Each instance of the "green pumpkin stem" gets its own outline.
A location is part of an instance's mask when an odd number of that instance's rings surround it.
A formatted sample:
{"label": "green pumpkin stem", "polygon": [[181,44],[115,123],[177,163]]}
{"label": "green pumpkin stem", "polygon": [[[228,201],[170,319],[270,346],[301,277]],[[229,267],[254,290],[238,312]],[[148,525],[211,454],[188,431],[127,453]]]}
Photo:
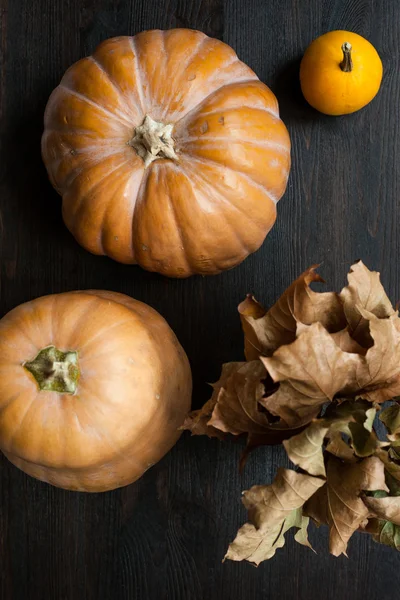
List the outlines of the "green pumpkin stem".
{"label": "green pumpkin stem", "polygon": [[41,350],[35,358],[31,361],[23,363],[23,367],[32,374],[36,381],[40,390],[57,392],[63,394],[75,394],[79,378],[78,353],[73,351],[62,352],[53,346],[49,346]]}

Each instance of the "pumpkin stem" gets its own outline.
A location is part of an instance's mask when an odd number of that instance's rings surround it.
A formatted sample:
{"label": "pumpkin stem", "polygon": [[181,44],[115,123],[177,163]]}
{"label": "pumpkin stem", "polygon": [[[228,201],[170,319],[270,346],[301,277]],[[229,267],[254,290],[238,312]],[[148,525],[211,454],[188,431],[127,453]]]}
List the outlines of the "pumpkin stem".
{"label": "pumpkin stem", "polygon": [[49,346],[41,350],[38,354],[32,361],[23,363],[23,367],[33,375],[38,385],[40,390],[57,392],[64,394],[74,394],[76,391],[79,377],[78,358],[78,352],[72,351],[62,352],[53,346]]}
{"label": "pumpkin stem", "polygon": [[165,125],[152,119],[149,115],[146,115],[142,124],[135,128],[134,137],[127,143],[135,149],[137,153],[143,160],[146,169],[155,159],[164,158],[178,160],[177,156],[174,149],[174,141],[172,137],[173,125],[169,124]]}
{"label": "pumpkin stem", "polygon": [[341,68],[343,72],[351,72],[353,69],[353,64],[351,56],[351,52],[352,48],[351,44],[347,42],[345,42],[341,47],[341,48],[343,52],[343,60],[340,64],[340,68]]}

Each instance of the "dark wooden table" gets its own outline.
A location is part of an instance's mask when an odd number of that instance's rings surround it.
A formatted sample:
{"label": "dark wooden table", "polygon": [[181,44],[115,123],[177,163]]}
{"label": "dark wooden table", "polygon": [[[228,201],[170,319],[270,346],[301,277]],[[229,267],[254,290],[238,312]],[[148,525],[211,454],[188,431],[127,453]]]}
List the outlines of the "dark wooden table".
{"label": "dark wooden table", "polygon": [[[242,337],[235,305],[251,290],[268,306],[307,265],[323,261],[322,273],[332,286],[342,287],[350,262],[361,257],[370,268],[379,269],[393,301],[399,300],[400,88],[399,50],[400,22],[399,0],[47,0],[0,0],[0,118],[0,315],[20,303],[45,294],[83,288],[105,288],[127,293],[156,307],[171,324],[190,357],[195,381],[194,406],[199,406],[211,393],[205,382],[218,379],[221,362],[242,358]],[[146,28],[192,27],[228,42],[276,93],[292,139],[293,166],[286,195],[280,202],[278,222],[260,251],[239,267],[218,277],[174,281],[88,254],[76,244],[62,223],[59,197],[49,185],[40,155],[43,111],[49,94],[68,65],[91,52],[102,39],[122,34],[134,34]],[[133,486],[98,496],[64,492],[29,478],[0,458],[0,600],[314,600],[396,600],[400,593],[400,555],[357,534],[349,546],[349,559],[328,556],[326,531],[311,531],[318,556],[290,540],[274,559],[256,569],[247,564],[220,563],[228,544],[245,518],[239,492],[257,483],[266,483],[285,458],[281,448],[265,448],[253,454],[242,477],[237,469],[240,445],[184,436],[172,452]],[[332,119],[315,113],[302,100],[298,86],[298,60],[313,38],[330,29],[350,29],[367,37],[377,48],[384,62],[383,88],[371,105],[353,116]]]}

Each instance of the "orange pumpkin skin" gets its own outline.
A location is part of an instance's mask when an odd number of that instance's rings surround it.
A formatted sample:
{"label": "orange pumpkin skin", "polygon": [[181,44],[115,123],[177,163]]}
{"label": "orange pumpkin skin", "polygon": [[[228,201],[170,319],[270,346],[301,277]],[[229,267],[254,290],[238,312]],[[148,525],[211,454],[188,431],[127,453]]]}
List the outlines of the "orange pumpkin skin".
{"label": "orange pumpkin skin", "polygon": [[[151,466],[163,457],[179,438],[179,429],[190,406],[191,390],[191,373],[187,358],[174,334],[163,318],[149,306],[118,293],[99,291],[87,291],[51,295],[24,304],[11,311],[0,322],[0,448],[11,462],[31,476],[65,489],[92,492],[104,491],[127,485],[137,479]],[[25,364],[36,357],[40,350],[53,346],[64,352],[77,352],[79,375],[74,393],[62,393],[40,389],[37,381]]]}
{"label": "orange pumpkin skin", "polygon": [[[178,29],[167,31],[147,31],[136,36],[115,38],[103,42],[92,56],[79,61],[70,68],[50,97],[45,114],[45,129],[42,141],[42,154],[52,184],[63,197],[63,216],[67,226],[80,244],[93,253],[108,256],[122,263],[136,263],[149,270],[173,277],[185,277],[195,274],[214,274],[236,265],[259,247],[276,219],[276,203],[285,191],[290,165],[290,142],[288,132],[280,119],[276,97],[236,55],[232,48],[197,31]],[[144,141],[138,129],[145,124],[146,115],[161,128],[155,142]],[[153,161],[145,166],[145,156]]]}
{"label": "orange pumpkin skin", "polygon": [[[367,105],[378,93],[382,79],[383,69],[381,60],[377,52],[370,42],[361,36],[352,32],[338,30],[329,32],[315,39],[306,50],[300,66],[300,77],[302,92],[309,104],[319,111],[327,115],[336,116],[353,113]],[[349,54],[351,58],[351,63],[346,71],[345,50],[341,47],[346,44],[350,47]]]}

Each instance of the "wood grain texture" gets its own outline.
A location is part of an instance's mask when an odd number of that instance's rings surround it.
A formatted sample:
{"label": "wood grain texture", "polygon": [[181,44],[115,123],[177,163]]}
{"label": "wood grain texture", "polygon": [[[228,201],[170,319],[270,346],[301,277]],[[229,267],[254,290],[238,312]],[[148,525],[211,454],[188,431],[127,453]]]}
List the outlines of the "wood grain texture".
{"label": "wood grain texture", "polygon": [[[45,294],[83,288],[104,288],[126,293],[152,305],[168,320],[186,349],[193,368],[195,388],[194,405],[199,406],[210,394],[206,382],[216,380],[223,361],[242,359],[242,338],[236,306],[249,291],[269,306],[285,288],[309,264],[323,261],[322,273],[333,289],[342,287],[350,262],[361,257],[370,268],[378,269],[393,301],[400,299],[398,258],[400,253],[399,198],[400,23],[397,0],[200,0],[0,0],[0,315],[26,300]],[[239,267],[220,276],[175,281],[89,255],[75,243],[61,221],[61,201],[48,182],[40,156],[43,111],[49,94],[71,62],[90,53],[101,39],[151,28],[177,27],[194,27],[230,43],[238,53],[276,93],[292,139],[293,168],[287,192],[278,207],[278,221],[261,250]],[[228,544],[246,517],[240,502],[240,490],[269,481],[285,457],[280,447],[258,450],[250,459],[243,477],[236,471],[241,445],[183,437],[171,453],[132,487],[100,495],[69,494],[31,479],[0,458],[0,600],[313,600],[395,600],[400,592],[400,555],[357,534],[349,546],[350,560],[327,555],[327,531],[314,529],[311,536],[318,555],[289,541],[273,560],[256,569],[246,564],[220,563]],[[385,73],[381,93],[367,108],[349,117],[331,118],[319,115],[305,104],[298,89],[298,60],[313,38],[329,29],[352,29],[371,40],[382,57]]]}

